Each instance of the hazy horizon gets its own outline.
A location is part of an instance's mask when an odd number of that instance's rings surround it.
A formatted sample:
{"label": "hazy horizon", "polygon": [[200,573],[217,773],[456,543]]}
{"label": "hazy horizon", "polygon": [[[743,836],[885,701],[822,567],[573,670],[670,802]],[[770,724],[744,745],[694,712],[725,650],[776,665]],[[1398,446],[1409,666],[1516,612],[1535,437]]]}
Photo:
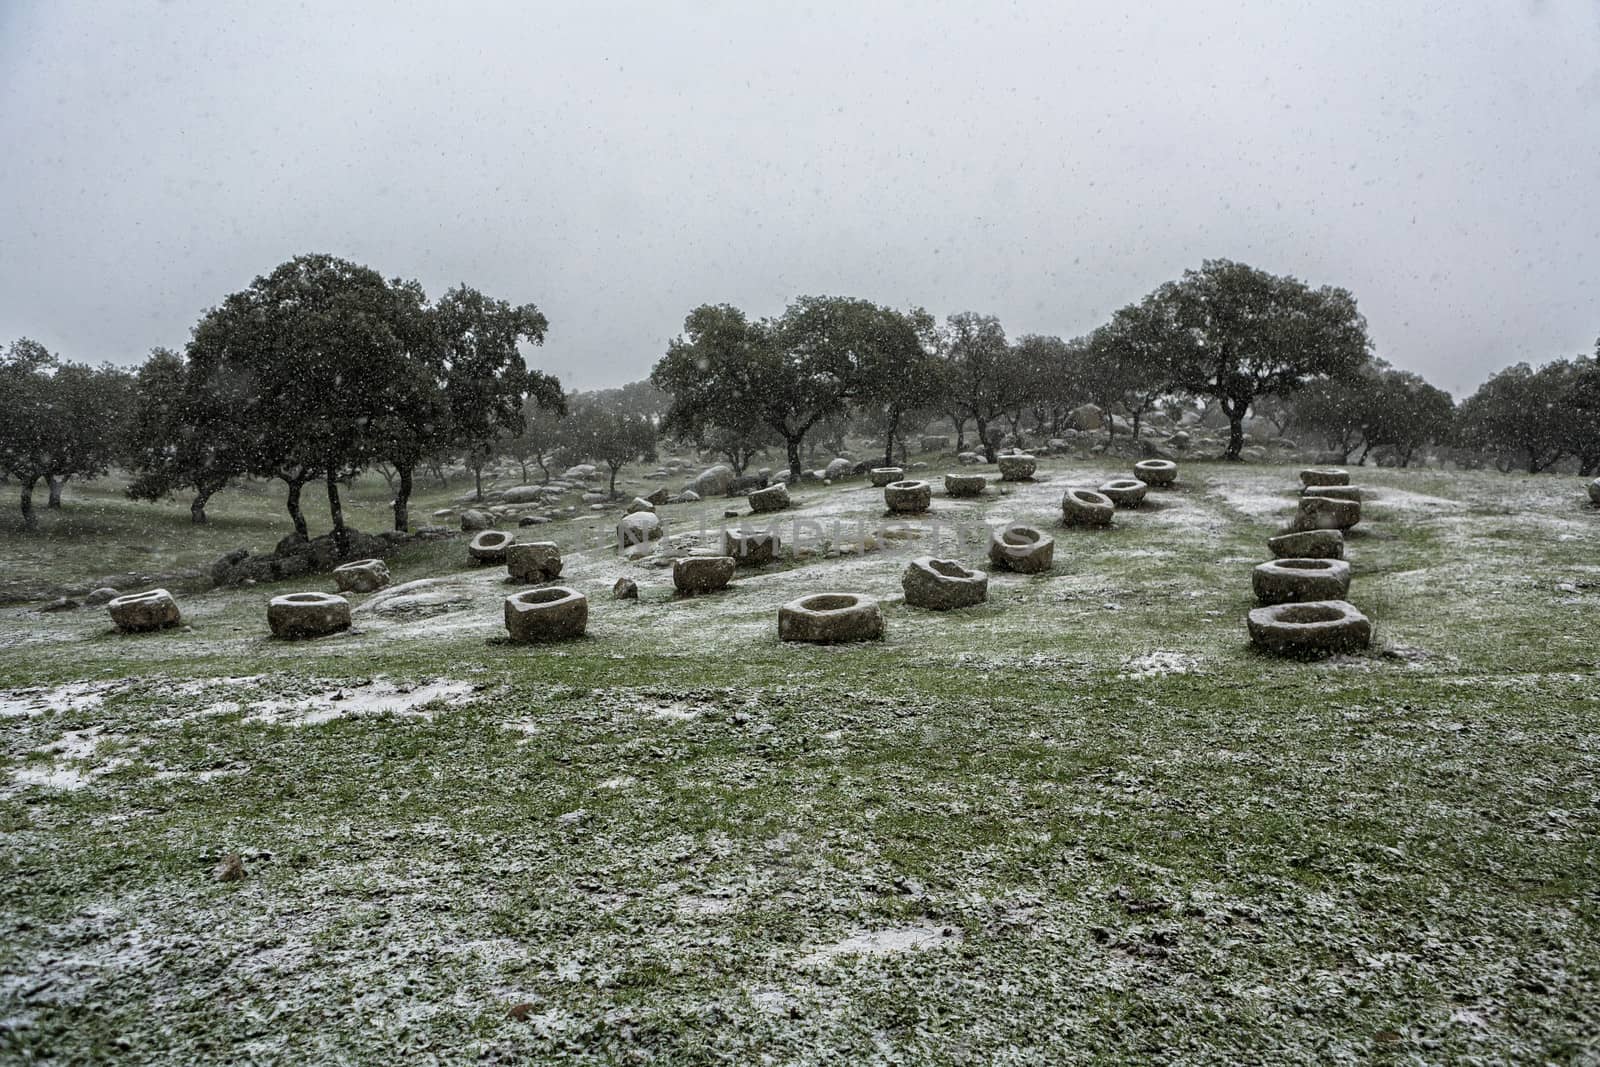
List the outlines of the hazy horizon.
{"label": "hazy horizon", "polygon": [[1355,292],[1381,356],[1461,396],[1500,366],[1592,352],[1600,323],[1600,5],[1583,2],[1479,3],[1422,7],[1361,3],[1290,13],[1264,1],[1208,10],[1181,4],[1071,12],[1056,5],[820,4],[801,11],[703,4],[688,13],[633,3],[543,10],[496,2],[440,9],[359,3],[328,12],[263,5],[13,3],[0,9],[0,132],[8,149],[0,184],[10,209],[0,227],[0,343],[30,335],[71,360],[135,364],[154,346],[182,347],[203,311],[294,254],[327,251],[424,284],[430,297],[463,280],[505,300],[536,302],[552,321],[548,342],[529,360],[576,388],[608,387],[645,376],[692,306],[725,301],[766,316],[800,293],[843,294],[944,315],[968,309],[998,315],[1009,333],[1083,334],[1119,307],[1208,258],[1228,258]]}

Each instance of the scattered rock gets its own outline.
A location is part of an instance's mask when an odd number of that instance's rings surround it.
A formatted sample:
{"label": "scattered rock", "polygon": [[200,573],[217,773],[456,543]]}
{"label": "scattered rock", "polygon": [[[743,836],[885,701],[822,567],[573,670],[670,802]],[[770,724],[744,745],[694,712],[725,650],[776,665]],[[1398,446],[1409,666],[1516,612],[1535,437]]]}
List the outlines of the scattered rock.
{"label": "scattered rock", "polygon": [[66,597],[60,597],[45,604],[37,609],[40,613],[54,613],[75,610],[80,606],[77,600]]}
{"label": "scattered rock", "polygon": [[339,592],[371,593],[387,586],[391,580],[391,575],[383,560],[375,558],[355,561],[334,568],[333,573]]}
{"label": "scattered rock", "polygon": [[616,531],[619,545],[624,548],[660,539],[664,533],[659,518],[654,514],[647,511],[624,516],[617,524]]}
{"label": "scattered rock", "polygon": [[459,519],[460,529],[464,532],[474,532],[486,530],[492,525],[492,518],[484,511],[476,509],[469,509],[461,514]]}
{"label": "scattered rock", "polygon": [[747,499],[752,512],[757,513],[767,513],[779,511],[789,508],[791,503],[787,485],[783,483],[778,483],[749,494]]}
{"label": "scattered rock", "polygon": [[729,528],[722,531],[722,549],[723,555],[733,558],[738,565],[752,566],[770,563],[777,558],[781,550],[781,540],[776,530],[744,530],[737,528]]}
{"label": "scattered rock", "polygon": [[626,514],[633,514],[643,512],[654,513],[655,509],[655,505],[651,501],[641,497],[635,497],[627,506],[625,510]]}
{"label": "scattered rock", "polygon": [[218,882],[232,882],[245,879],[247,872],[239,853],[227,853],[211,871],[211,879]]}
{"label": "scattered rock", "polygon": [[823,472],[823,477],[828,480],[838,480],[852,473],[854,465],[848,458],[836,457],[827,464]]}
{"label": "scattered rock", "polygon": [[87,606],[98,606],[108,603],[118,596],[118,591],[111,587],[101,587],[95,589],[85,596],[83,602]]}
{"label": "scattered rock", "polygon": [[1037,460],[1033,455],[1024,453],[1016,453],[997,457],[1001,481],[1024,481],[1031,480],[1037,468]]}
{"label": "scattered rock", "polygon": [[623,577],[616,580],[612,590],[613,598],[619,600],[637,600],[639,596],[637,583],[631,578]]}

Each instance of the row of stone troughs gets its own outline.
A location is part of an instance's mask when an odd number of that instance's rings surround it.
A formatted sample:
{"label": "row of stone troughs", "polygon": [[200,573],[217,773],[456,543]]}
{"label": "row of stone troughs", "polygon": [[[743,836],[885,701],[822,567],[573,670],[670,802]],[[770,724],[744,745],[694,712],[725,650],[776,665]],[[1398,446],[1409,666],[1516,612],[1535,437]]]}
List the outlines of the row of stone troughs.
{"label": "row of stone troughs", "polygon": [[1352,571],[1345,559],[1345,532],[1361,521],[1362,490],[1349,485],[1349,472],[1335,468],[1312,468],[1300,471],[1302,487],[1295,518],[1288,531],[1267,541],[1274,559],[1256,566],[1252,574],[1253,593],[1261,606],[1249,611],[1246,624],[1253,644],[1267,651],[1287,656],[1308,656],[1355,651],[1368,647],[1373,629],[1370,620],[1346,600]]}

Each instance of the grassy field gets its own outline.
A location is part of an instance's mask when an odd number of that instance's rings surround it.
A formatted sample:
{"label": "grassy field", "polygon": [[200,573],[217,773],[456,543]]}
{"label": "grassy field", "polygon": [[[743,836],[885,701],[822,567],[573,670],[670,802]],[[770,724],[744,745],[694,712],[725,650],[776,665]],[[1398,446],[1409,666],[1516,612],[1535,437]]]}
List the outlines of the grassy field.
{"label": "grassy field", "polygon": [[[50,615],[0,608],[0,1059],[81,1062],[1129,1063],[1594,1062],[1600,1053],[1600,518],[1575,480],[1429,471],[1360,471],[1370,501],[1349,545],[1355,602],[1377,627],[1371,652],[1306,664],[1259,657],[1245,642],[1250,567],[1293,505],[1292,468],[1186,463],[1181,484],[1099,533],[1056,528],[1056,569],[1042,576],[993,575],[988,605],[942,616],[903,605],[898,575],[915,553],[983,560],[955,524],[1023,518],[1055,525],[1061,489],[1122,474],[1121,466],[1045,460],[1038,480],[965,503],[934,496],[941,526],[883,531],[882,494],[859,481],[798,488],[796,516],[873,530],[871,550],[815,555],[746,574],[717,596],[675,600],[668,572],[599,547],[615,513],[539,527],[567,549],[565,581],[591,596],[590,637],[549,648],[501,643],[502,573],[468,567],[460,540],[415,547],[392,562],[397,583],[437,579],[409,595],[361,597],[351,633],[289,645],[266,638],[265,599],[293,588],[333,588],[327,578],[185,596],[186,629],[119,637],[100,609]],[[102,574],[202,566],[235,544],[266,550],[285,528],[275,491],[218,497],[213,526],[194,531],[182,506],[136,505],[76,485],[40,534],[0,533],[4,578],[82,584]],[[886,641],[822,649],[776,642],[776,605],[822,588],[869,592],[885,600]],[[724,521],[722,500],[661,509],[680,546],[711,537]],[[386,496],[381,480],[357,487],[356,526],[381,529]],[[226,852],[242,854],[246,878],[218,883],[211,870]],[[638,603],[609,599],[620,575],[640,582]],[[442,505],[457,489],[425,492],[416,515]]]}

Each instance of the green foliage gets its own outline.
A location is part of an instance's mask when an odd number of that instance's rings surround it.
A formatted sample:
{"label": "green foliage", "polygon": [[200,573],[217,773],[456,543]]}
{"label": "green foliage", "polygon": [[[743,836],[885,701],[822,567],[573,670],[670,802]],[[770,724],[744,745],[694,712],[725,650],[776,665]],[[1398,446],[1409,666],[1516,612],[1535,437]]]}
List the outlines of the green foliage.
{"label": "green foliage", "polygon": [[1358,452],[1361,465],[1375,449],[1387,450],[1405,467],[1418,450],[1428,445],[1445,443],[1453,435],[1455,406],[1449,394],[1429,384],[1418,375],[1375,364],[1355,376],[1314,382],[1298,396],[1294,416],[1295,425],[1317,436],[1345,459]]}
{"label": "green foliage", "polygon": [[977,429],[981,446],[989,463],[996,460],[996,443],[989,427],[1025,398],[1024,386],[1003,328],[997,318],[969,312],[950,315],[938,336],[939,382],[955,412],[973,421]]}
{"label": "green foliage", "polygon": [[1574,360],[1557,359],[1535,370],[1526,363],[1518,363],[1494,375],[1463,403],[1460,415],[1459,444],[1499,454],[1502,470],[1514,463],[1532,473],[1544,470],[1570,456],[1575,458],[1585,476],[1600,468],[1600,366],[1594,358],[1580,357]]}
{"label": "green foliage", "polygon": [[609,490],[614,495],[617,475],[625,466],[639,459],[654,459],[657,434],[654,425],[642,416],[624,413],[592,403],[573,409],[559,425],[558,436],[563,453],[570,461],[593,460],[603,463],[610,471]]}

